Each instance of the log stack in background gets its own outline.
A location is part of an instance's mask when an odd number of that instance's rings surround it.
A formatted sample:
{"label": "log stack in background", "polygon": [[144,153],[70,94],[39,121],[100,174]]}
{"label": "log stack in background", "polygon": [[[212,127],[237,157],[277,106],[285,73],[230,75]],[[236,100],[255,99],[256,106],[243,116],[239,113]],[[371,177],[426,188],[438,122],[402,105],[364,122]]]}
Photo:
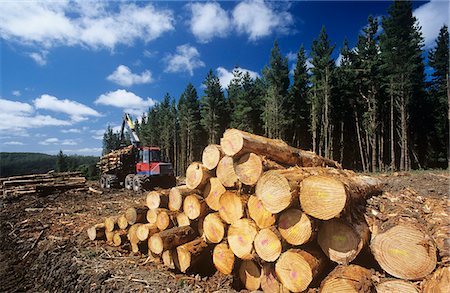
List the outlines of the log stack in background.
{"label": "log stack in background", "polygon": [[[186,185],[174,187],[169,191],[150,191],[144,201],[147,206],[129,208],[123,213],[91,228],[88,232],[90,239],[105,239],[113,245],[119,246],[128,241],[133,252],[148,253],[161,258],[166,267],[184,272],[195,272],[197,268],[213,264],[218,271],[224,274],[233,274],[249,290],[261,289],[266,292],[301,292],[310,288],[324,292],[396,292],[402,288],[416,289],[431,288],[428,292],[449,292],[448,251],[448,209],[442,207],[439,220],[434,217],[402,217],[404,210],[384,212],[383,201],[393,196],[385,193],[367,202],[372,196],[381,194],[381,185],[378,179],[343,170],[338,163],[315,154],[288,146],[285,142],[255,135],[234,129],[230,129],[225,132],[220,145],[210,145],[203,151],[202,162],[193,162],[186,170]],[[439,202],[426,202],[427,210],[439,206]],[[436,246],[441,254],[436,257]],[[439,261],[439,269],[435,270]]]}

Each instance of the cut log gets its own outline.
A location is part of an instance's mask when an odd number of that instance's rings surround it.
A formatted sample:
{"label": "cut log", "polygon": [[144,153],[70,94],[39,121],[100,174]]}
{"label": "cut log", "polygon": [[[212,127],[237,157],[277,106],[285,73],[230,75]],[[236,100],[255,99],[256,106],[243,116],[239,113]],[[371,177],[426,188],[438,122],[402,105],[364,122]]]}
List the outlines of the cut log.
{"label": "cut log", "polygon": [[347,218],[337,219],[333,219],[323,222],[318,233],[318,243],[323,251],[329,258],[331,260],[339,264],[346,265],[353,261],[364,247],[368,245],[370,234],[369,229],[364,219],[355,219],[350,221],[348,216]]}
{"label": "cut log", "polygon": [[274,225],[276,220],[275,215],[266,210],[262,203],[257,197],[252,195],[253,196],[250,196],[248,200],[247,205],[249,216],[256,224],[261,229],[270,227],[270,226]]}
{"label": "cut log", "polygon": [[112,232],[115,228],[119,227],[117,225],[117,218],[113,217],[106,217],[104,221],[105,227],[105,231],[110,232]]}
{"label": "cut log", "polygon": [[[373,286],[371,278],[373,273],[367,269],[357,265],[350,265],[346,266],[340,265],[335,268],[322,282],[320,288],[320,292],[323,293],[346,292],[350,293],[367,292],[373,292]],[[404,292],[402,291],[396,291],[399,292]]]}
{"label": "cut log", "polygon": [[[403,280],[388,280],[376,285],[376,292],[379,293],[399,293],[397,292],[406,293],[418,293],[420,292],[416,286],[410,282]],[[449,292],[447,291],[435,291],[438,292]],[[430,292],[425,290],[424,292]]]}
{"label": "cut log", "polygon": [[158,213],[156,223],[157,228],[161,231],[171,228],[174,226],[174,219],[176,215],[177,214],[168,210],[160,210]]}
{"label": "cut log", "polygon": [[162,253],[162,257],[163,263],[167,268],[171,269],[175,269],[174,259],[173,258],[175,254],[174,254],[172,250],[167,250]]}
{"label": "cut log", "polygon": [[200,196],[196,194],[191,194],[186,197],[183,203],[183,211],[189,219],[194,220],[204,216],[208,210],[207,205],[204,199]]}
{"label": "cut log", "polygon": [[228,224],[233,224],[244,216],[245,207],[248,197],[241,196],[238,192],[234,191],[227,191],[221,195],[219,202],[220,206],[219,211],[220,217]]}
{"label": "cut log", "polygon": [[217,243],[221,242],[225,234],[225,228],[226,226],[221,218],[218,213],[211,213],[206,216],[203,222],[203,232],[205,236],[207,241],[211,243]]}
{"label": "cut log", "polygon": [[231,225],[230,226],[228,232],[228,241],[230,248],[237,257],[246,260],[253,258],[253,243],[257,233],[256,225],[253,221],[249,219],[244,218],[238,220]]}
{"label": "cut log", "polygon": [[185,185],[181,185],[183,186],[172,187],[169,193],[169,205],[168,203],[169,210],[174,211],[180,211],[183,205],[183,201],[186,196],[190,194],[196,193],[197,192],[189,188]]}
{"label": "cut log", "polygon": [[194,229],[189,226],[184,226],[182,227],[176,227],[154,234],[150,237],[148,241],[150,250],[154,253],[159,255],[165,250],[172,249],[180,245],[193,240],[197,234]]}
{"label": "cut log", "polygon": [[87,233],[90,240],[94,241],[95,240],[102,240],[106,239],[105,232],[105,227],[104,223],[99,223],[101,224],[97,224],[87,229]]}
{"label": "cut log", "polygon": [[309,215],[322,220],[327,220],[339,216],[345,209],[362,202],[369,197],[376,194],[381,193],[381,181],[373,177],[358,175],[360,176],[342,176],[342,171],[339,176],[310,176],[302,181],[300,187],[300,201],[303,211]]}
{"label": "cut log", "polygon": [[238,187],[239,183],[239,181],[234,168],[233,158],[229,156],[224,156],[219,162],[216,169],[216,175],[224,187],[233,188],[234,188]]}
{"label": "cut log", "polygon": [[283,285],[277,278],[275,271],[274,264],[272,263],[266,263],[262,266],[261,275],[261,289],[266,293],[289,293],[289,290],[285,287]]}
{"label": "cut log", "polygon": [[[131,244],[135,244],[139,243],[139,240],[137,236],[137,229],[143,224],[137,223],[139,224],[134,224],[129,228],[127,233],[127,237]],[[135,252],[134,250],[133,252]]]}
{"label": "cut log", "polygon": [[139,226],[136,230],[136,236],[139,241],[144,241],[148,239],[148,237],[158,232],[159,230],[155,224],[146,223],[148,224],[143,224]]}
{"label": "cut log", "polygon": [[256,236],[254,240],[254,244],[255,250],[259,257],[263,260],[267,262],[273,262],[277,260],[280,255],[282,251],[282,244],[280,239],[281,237],[278,231],[275,227],[269,227],[271,228],[266,228],[259,231]]}
{"label": "cut log", "polygon": [[219,200],[221,195],[226,191],[225,187],[221,184],[220,180],[216,177],[211,177],[208,182],[203,192],[203,197],[204,197],[207,204],[212,210],[217,211],[219,210],[220,206]]}
{"label": "cut log", "polygon": [[146,218],[147,212],[149,209],[146,207],[131,207],[126,210],[125,215],[129,225],[132,225],[136,223],[144,223],[146,222]]}
{"label": "cut log", "polygon": [[185,213],[178,213],[176,216],[177,225],[180,227],[185,226],[190,226],[191,222],[189,218],[187,217]]}
{"label": "cut log", "polygon": [[444,267],[439,268],[432,274],[425,279],[422,284],[423,292],[428,293],[433,293],[450,292],[450,269],[449,265]]}
{"label": "cut log", "polygon": [[410,219],[401,222],[401,218],[397,224],[393,219],[372,231],[373,235],[370,245],[371,250],[375,258],[379,264],[386,272],[395,277],[410,280],[418,280],[423,278],[429,274],[435,269],[437,260],[436,253],[436,248],[433,240],[424,231],[426,230],[420,225]]}
{"label": "cut log", "polygon": [[246,185],[250,186],[254,186],[257,182],[263,173],[263,171],[267,171],[271,169],[284,169],[284,167],[266,158],[253,153],[247,153],[240,157],[234,164],[235,172],[240,182]]}
{"label": "cut log", "polygon": [[213,254],[213,262],[217,270],[226,275],[230,275],[232,273],[234,265],[235,260],[235,256],[231,249],[229,247],[227,243],[220,243],[214,247]]}
{"label": "cut log", "polygon": [[114,231],[106,231],[105,229],[105,233],[106,241],[110,244],[112,244],[113,243]]}
{"label": "cut log", "polygon": [[117,220],[117,222],[119,229],[125,230],[128,226],[128,221],[125,216],[126,215],[120,215]]}
{"label": "cut log", "polygon": [[278,229],[282,238],[286,240],[287,243],[294,245],[301,245],[306,243],[313,239],[315,234],[316,226],[314,220],[298,209],[291,208],[286,210],[281,213],[278,222]]}
{"label": "cut log", "polygon": [[210,144],[203,150],[202,157],[202,163],[208,170],[212,170],[216,168],[220,160],[223,156],[224,155],[221,146],[219,145],[214,144]]}
{"label": "cut log", "polygon": [[185,272],[191,267],[198,263],[201,258],[201,254],[209,248],[208,243],[202,238],[198,238],[179,246],[176,248],[177,260],[175,264],[181,272]]}
{"label": "cut log", "polygon": [[146,198],[146,204],[149,209],[164,208],[168,208],[169,198],[169,194],[165,192],[159,191],[151,191],[147,193]]}
{"label": "cut log", "polygon": [[152,224],[156,224],[157,220],[158,213],[160,212],[160,209],[150,209],[147,211],[146,218],[147,222]]}
{"label": "cut log", "polygon": [[194,162],[189,165],[189,166],[186,171],[186,186],[190,189],[203,189],[203,188],[206,184],[211,176],[211,174],[207,168],[200,163],[198,162]]}
{"label": "cut log", "polygon": [[227,129],[221,139],[221,145],[222,149],[227,156],[234,156],[238,157],[243,154],[252,152],[259,155],[263,155],[272,160],[284,165],[295,166],[295,165],[307,167],[320,166],[328,166],[336,168],[341,168],[340,164],[332,160],[324,158],[310,151],[305,151],[291,147],[282,140],[271,139],[235,129]]}
{"label": "cut log", "polygon": [[261,271],[260,267],[256,263],[251,260],[244,260],[241,264],[239,268],[239,272],[238,272],[240,280],[246,289],[251,290],[249,291],[254,291],[259,289],[261,284]]}
{"label": "cut log", "polygon": [[113,245],[117,247],[122,245],[126,242],[127,238],[127,231],[123,230],[117,230],[119,231],[114,231],[113,240]]}
{"label": "cut log", "polygon": [[276,263],[275,268],[277,276],[281,283],[289,290],[293,292],[303,292],[321,272],[326,264],[326,258],[319,250],[308,251],[297,249],[291,249],[281,254]]}

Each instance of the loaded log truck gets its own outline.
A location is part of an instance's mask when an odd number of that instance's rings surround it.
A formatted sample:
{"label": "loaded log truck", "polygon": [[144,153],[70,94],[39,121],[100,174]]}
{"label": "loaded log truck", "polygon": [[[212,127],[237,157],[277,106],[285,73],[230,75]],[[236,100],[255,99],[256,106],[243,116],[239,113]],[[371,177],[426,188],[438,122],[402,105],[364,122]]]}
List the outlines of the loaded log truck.
{"label": "loaded log truck", "polygon": [[[137,135],[135,127],[129,114],[125,113],[122,122],[120,135],[121,147],[101,157],[100,161],[98,164],[101,172],[100,183],[101,188],[116,188],[123,187],[129,190],[139,191],[143,189],[148,189],[154,187],[170,188],[176,185],[176,178],[175,178],[172,163],[164,162],[160,147],[155,147],[141,146],[141,141]],[[125,147],[125,126],[129,130],[131,145]]]}

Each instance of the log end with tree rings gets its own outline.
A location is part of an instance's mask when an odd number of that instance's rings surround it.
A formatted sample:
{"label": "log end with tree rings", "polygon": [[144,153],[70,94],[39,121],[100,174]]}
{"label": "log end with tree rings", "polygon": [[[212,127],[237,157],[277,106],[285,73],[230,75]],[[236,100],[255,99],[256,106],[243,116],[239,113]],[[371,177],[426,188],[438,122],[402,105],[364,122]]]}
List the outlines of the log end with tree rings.
{"label": "log end with tree rings", "polygon": [[106,217],[104,221],[105,227],[105,231],[110,232],[112,232],[114,229],[116,225],[117,221],[117,219],[113,217]]}
{"label": "log end with tree rings", "polygon": [[436,248],[432,239],[418,227],[406,223],[395,225],[386,231],[378,234],[373,237],[370,245],[372,253],[379,264],[386,272],[395,277],[410,280],[418,280],[428,275],[435,269],[437,260],[436,253]]}
{"label": "log end with tree rings", "polygon": [[161,210],[158,214],[157,216],[156,225],[159,230],[162,231],[172,227],[173,225],[173,224],[167,210]]}
{"label": "log end with tree rings", "polygon": [[203,252],[207,250],[209,246],[204,239],[200,237],[184,244],[178,246],[176,249],[177,260],[175,264],[182,273],[186,272],[189,268],[198,263],[201,258]]}
{"label": "log end with tree rings", "polygon": [[97,224],[87,229],[88,238],[93,241],[94,240],[102,240],[106,238],[105,233],[105,227],[104,223],[100,223],[102,224]]}
{"label": "log end with tree rings", "polygon": [[222,151],[221,146],[214,144],[210,144],[203,150],[202,157],[202,163],[208,170],[212,170],[216,168],[220,160],[223,156],[223,152]]}
{"label": "log end with tree rings", "polygon": [[240,281],[241,281],[245,288],[251,291],[254,291],[259,289],[261,284],[261,269],[258,264],[251,260],[244,260],[240,265],[238,274],[239,274]]}
{"label": "log end with tree rings", "polygon": [[[388,280],[376,285],[376,292],[379,293],[394,293],[398,292],[405,293],[418,293],[420,292],[418,288],[413,284],[410,282],[403,280]],[[424,290],[423,292],[431,293],[432,292],[449,292],[448,290],[446,291],[430,291]]]}
{"label": "log end with tree rings", "polygon": [[154,233],[158,232],[158,229],[155,224],[151,224],[147,223],[148,224],[143,224],[139,226],[136,230],[136,237],[137,237],[139,241],[143,241],[147,240],[149,236],[153,235]]}
{"label": "log end with tree rings", "polygon": [[190,189],[194,190],[195,189],[202,189],[206,183],[210,176],[209,170],[200,163],[198,162],[194,162],[189,165],[189,166],[186,171],[186,186]]}
{"label": "log end with tree rings", "polygon": [[189,219],[194,220],[198,218],[203,215],[206,211],[206,203],[205,203],[203,198],[200,196],[196,194],[191,194],[186,197],[183,203],[183,211]]}
{"label": "log end with tree rings", "polygon": [[249,216],[252,220],[254,220],[257,226],[262,229],[267,228],[274,225],[276,220],[276,218],[273,214],[266,210],[262,203],[257,197],[252,195],[249,198],[247,205]]}
{"label": "log end with tree rings", "polygon": [[369,237],[369,228],[363,219],[360,223],[353,224],[342,219],[333,219],[328,221],[323,222],[318,233],[318,243],[322,250],[331,260],[340,264],[348,264],[355,259],[362,249],[367,244]]}
{"label": "log end with tree rings", "polygon": [[154,234],[148,238],[148,246],[152,253],[159,255],[160,254],[163,252],[163,241],[158,232],[157,234]]}
{"label": "log end with tree rings", "polygon": [[278,229],[281,235],[289,244],[294,245],[301,245],[308,242],[312,238],[314,231],[314,220],[298,209],[291,208],[284,211],[280,214],[278,221]]}
{"label": "log end with tree rings", "polygon": [[275,171],[268,171],[262,175],[257,184],[255,192],[257,197],[261,200],[266,210],[274,214],[278,213],[290,206],[292,202],[292,193],[291,188],[288,181],[284,176],[279,173]]}
{"label": "log end with tree rings", "polygon": [[272,263],[264,263],[262,267],[261,274],[261,288],[263,292],[276,293],[289,293],[290,291],[285,287],[283,285],[278,279],[275,272],[275,265]]}
{"label": "log end with tree rings", "polygon": [[234,164],[235,173],[238,177],[239,181],[246,185],[252,186],[256,184],[263,172],[263,166],[262,162],[261,157],[253,153],[248,153],[241,156]]}
{"label": "log end with tree rings", "polygon": [[125,243],[126,241],[127,235],[126,231],[122,230],[118,230],[120,231],[115,231],[113,237],[113,245],[117,247]]}
{"label": "log end with tree rings", "polygon": [[191,222],[189,218],[187,217],[185,213],[180,213],[176,215],[177,226],[181,227],[184,226],[190,226]]}
{"label": "log end with tree rings", "polygon": [[219,201],[220,197],[226,190],[225,188],[217,177],[211,177],[206,185],[204,190],[203,192],[203,196],[205,199],[205,201],[210,208],[215,211],[219,211],[220,205]]}
{"label": "log end with tree rings", "polygon": [[147,193],[146,198],[146,204],[149,209],[164,208],[162,207],[167,208],[168,198],[166,195],[164,195],[157,191],[151,191]]}
{"label": "log end with tree rings", "polygon": [[225,225],[220,217],[218,213],[212,213],[207,215],[204,219],[203,224],[203,231],[206,238],[209,242],[213,243],[217,243],[221,242],[224,236],[225,232]]}
{"label": "log end with tree rings", "polygon": [[156,224],[157,221],[158,209],[150,209],[147,211],[146,218],[147,222],[152,224]]}
{"label": "log end with tree rings", "polygon": [[230,275],[232,273],[234,266],[235,260],[235,256],[231,249],[229,247],[227,243],[220,243],[215,246],[213,252],[213,263],[217,270],[226,275]]}
{"label": "log end with tree rings", "polygon": [[197,191],[192,190],[187,187],[187,185],[181,185],[183,186],[179,186],[171,188],[169,192],[168,201],[168,206],[169,210],[174,211],[179,211],[182,209],[183,203],[183,199],[188,195],[192,193],[195,193]]}
{"label": "log end with tree rings", "polygon": [[217,176],[224,187],[233,188],[238,186],[239,180],[235,172],[233,158],[229,156],[224,156],[219,162],[219,163],[216,169],[216,176]]}
{"label": "log end with tree rings", "polygon": [[228,224],[232,224],[244,216],[244,209],[241,197],[240,195],[233,191],[227,191],[222,194],[219,200],[220,207],[219,212],[220,217]]}
{"label": "log end with tree rings", "polygon": [[161,256],[164,265],[168,268],[171,269],[175,269],[174,259],[173,258],[175,254],[174,254],[172,250],[167,250],[162,253],[162,258]]}
{"label": "log end with tree rings", "polygon": [[117,220],[118,227],[123,230],[127,228],[128,226],[128,222],[125,216],[126,215],[120,215]]}
{"label": "log end with tree rings", "polygon": [[[346,292],[350,293],[367,292],[373,292],[373,284],[371,279],[372,275],[371,271],[367,269],[357,265],[350,265],[346,266],[340,265],[333,270],[322,282],[320,288],[320,292],[323,293]],[[394,292],[404,292],[402,291],[391,291]]]}
{"label": "log end with tree rings", "polygon": [[303,211],[309,215],[322,220],[328,220],[333,218],[339,216],[344,209],[347,202],[347,196],[344,184],[340,181],[330,176],[323,176],[320,175],[316,176],[311,176],[304,179],[300,185],[300,203]]}
{"label": "log end with tree rings", "polygon": [[229,227],[228,232],[228,241],[230,248],[237,257],[243,259],[251,259],[254,257],[252,252],[254,239],[257,233],[257,229],[256,225],[252,220],[243,218],[238,220]]}
{"label": "log end with tree rings", "polygon": [[240,151],[241,151],[244,145],[244,140],[241,134],[238,130],[234,129],[228,129],[224,132],[223,136],[220,141],[220,144],[223,151],[227,156],[233,156],[239,152]]}
{"label": "log end with tree rings", "polygon": [[255,250],[258,256],[263,260],[269,262],[273,262],[277,260],[280,255],[282,250],[282,246],[281,241],[278,235],[273,231],[277,229],[273,227],[271,228],[266,228],[259,231],[256,236],[254,240],[254,244]]}

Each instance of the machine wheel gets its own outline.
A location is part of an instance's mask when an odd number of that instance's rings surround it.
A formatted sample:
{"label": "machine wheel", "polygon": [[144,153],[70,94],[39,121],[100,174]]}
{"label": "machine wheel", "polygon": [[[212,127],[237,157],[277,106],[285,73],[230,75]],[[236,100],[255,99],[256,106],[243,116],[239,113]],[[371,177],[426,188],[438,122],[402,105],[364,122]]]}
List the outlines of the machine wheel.
{"label": "machine wheel", "polygon": [[136,192],[141,191],[142,187],[142,180],[141,176],[137,176],[137,175],[133,177],[133,190]]}
{"label": "machine wheel", "polygon": [[107,189],[111,189],[112,184],[111,183],[111,179],[108,175],[107,179],[106,177],[105,186]]}
{"label": "machine wheel", "polygon": [[102,175],[100,179],[100,186],[102,189],[106,188],[106,180],[105,176]]}
{"label": "machine wheel", "polygon": [[133,180],[135,175],[134,174],[130,174],[125,177],[124,186],[127,190],[133,190]]}

